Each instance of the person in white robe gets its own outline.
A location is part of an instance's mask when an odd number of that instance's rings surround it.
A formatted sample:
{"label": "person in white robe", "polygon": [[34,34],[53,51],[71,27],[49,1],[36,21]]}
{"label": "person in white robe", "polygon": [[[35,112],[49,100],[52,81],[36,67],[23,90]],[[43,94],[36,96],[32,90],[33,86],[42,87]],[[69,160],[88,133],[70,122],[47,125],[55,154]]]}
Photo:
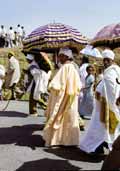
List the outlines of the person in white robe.
{"label": "person in white robe", "polygon": [[[26,58],[29,63],[29,65],[27,71],[26,78],[24,83],[26,91],[30,93],[29,102],[29,114],[34,115],[32,116],[36,116],[38,115],[37,110],[37,104],[40,100],[41,96],[41,93],[45,93],[47,92],[47,88],[49,79],[49,74],[47,73],[42,69],[41,70],[38,64],[35,60],[35,55],[33,54],[27,54]],[[44,107],[46,107],[46,104],[44,104]]]}
{"label": "person in white robe", "polygon": [[82,64],[79,69],[80,78],[82,83],[82,86],[84,89],[85,85],[85,79],[88,73],[87,74],[86,68],[87,68],[89,64],[89,60],[88,57],[84,56],[83,56],[82,60]]}
{"label": "person in white robe", "polygon": [[10,89],[8,88],[10,88],[12,92],[11,99],[11,100],[15,100],[16,98],[15,89],[16,91],[16,86],[19,81],[21,76],[20,65],[18,59],[16,59],[15,54],[13,52],[9,52],[8,54],[8,58],[9,60],[7,72],[6,77],[6,88]]}
{"label": "person in white robe", "polygon": [[43,131],[43,137],[45,141],[45,146],[54,146],[58,145],[71,146],[78,146],[79,144],[80,136],[79,119],[78,121],[79,116],[78,111],[78,97],[82,84],[80,81],[79,75],[73,63],[71,62],[72,52],[69,48],[63,48],[59,50],[59,55],[58,57],[62,65],[61,67],[51,81],[49,85],[50,95],[49,97],[47,109],[45,113],[46,119],[46,124]]}
{"label": "person in white robe", "polygon": [[0,100],[2,100],[2,88],[5,75],[5,67],[4,66],[0,64]]}
{"label": "person in white robe", "polygon": [[10,27],[8,33],[7,34],[9,42],[8,46],[9,48],[13,48],[14,46],[14,42],[15,36],[14,32],[13,27]]}
{"label": "person in white robe", "polygon": [[[85,79],[87,75],[87,73],[86,68],[87,68],[89,64],[89,60],[87,56],[86,58],[85,54],[82,59],[82,63],[79,69],[79,73],[80,79],[82,83],[82,88],[85,88]],[[83,93],[81,90],[79,96],[78,102],[79,100],[79,106],[81,102],[83,97]]]}
{"label": "person in white robe", "polygon": [[117,105],[116,104],[116,99],[118,98],[120,89],[120,85],[117,83],[116,79],[120,79],[120,67],[115,64],[114,63],[114,56],[115,56],[114,52],[108,49],[105,49],[102,54],[104,59],[103,60],[105,71],[104,69],[103,78],[101,82],[100,82],[96,88],[96,94],[95,105],[93,110],[92,117],[87,130],[86,131],[80,143],[80,149],[88,153],[95,152],[100,147],[103,142],[107,142],[108,144],[109,149],[111,150],[113,142],[117,138],[120,133],[119,129],[120,127],[120,113]]}
{"label": "person in white robe", "polygon": [[94,66],[89,64],[87,68],[86,69],[87,73],[88,73],[85,80],[85,87],[82,89],[83,93],[83,97],[80,104],[79,105],[78,110],[81,117],[84,118],[87,116],[90,120],[91,117],[94,105],[94,89],[95,77],[95,73],[94,75],[95,71]]}

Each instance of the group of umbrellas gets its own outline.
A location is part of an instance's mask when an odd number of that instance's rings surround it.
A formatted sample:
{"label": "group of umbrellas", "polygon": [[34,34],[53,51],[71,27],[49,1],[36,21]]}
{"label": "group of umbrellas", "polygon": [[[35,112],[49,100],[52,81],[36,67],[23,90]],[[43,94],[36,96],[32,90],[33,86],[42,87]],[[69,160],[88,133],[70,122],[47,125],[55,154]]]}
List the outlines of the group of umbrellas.
{"label": "group of umbrellas", "polygon": [[[42,51],[47,52],[55,52],[59,50],[60,48],[64,47],[68,47],[77,52],[80,51],[80,53],[85,54],[92,56],[94,56],[100,58],[102,57],[99,51],[96,47],[101,46],[108,47],[112,49],[113,49],[120,46],[120,24],[115,24],[109,25],[101,29],[92,40],[89,41],[86,37],[81,34],[78,30],[70,26],[64,24],[58,23],[52,23],[42,26],[41,26],[34,30],[24,39],[23,44],[23,51],[27,53],[33,51],[38,52]],[[84,46],[87,45],[86,47]]]}

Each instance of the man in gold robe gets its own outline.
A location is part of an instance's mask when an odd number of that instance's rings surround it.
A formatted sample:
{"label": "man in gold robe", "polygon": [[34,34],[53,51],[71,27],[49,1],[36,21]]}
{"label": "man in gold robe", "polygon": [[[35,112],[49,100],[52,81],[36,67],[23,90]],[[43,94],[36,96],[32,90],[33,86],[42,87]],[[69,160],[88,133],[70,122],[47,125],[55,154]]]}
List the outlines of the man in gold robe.
{"label": "man in gold robe", "polygon": [[78,108],[78,96],[82,85],[80,81],[79,75],[72,62],[71,63],[71,58],[73,58],[72,51],[68,48],[63,48],[59,50],[58,59],[62,65],[58,72],[56,74],[53,78],[49,85],[50,94],[47,109],[45,113],[47,120],[45,127],[43,131],[43,137],[45,141],[45,145],[47,146],[62,145],[70,146],[74,145],[75,146],[79,145],[80,133],[79,122],[78,117],[79,119]]}

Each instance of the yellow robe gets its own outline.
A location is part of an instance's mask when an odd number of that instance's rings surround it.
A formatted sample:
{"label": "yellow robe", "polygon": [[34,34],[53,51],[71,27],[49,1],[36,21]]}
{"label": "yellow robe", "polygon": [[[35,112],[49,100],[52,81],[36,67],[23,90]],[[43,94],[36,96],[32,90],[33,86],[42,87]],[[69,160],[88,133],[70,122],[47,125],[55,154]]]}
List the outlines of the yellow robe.
{"label": "yellow robe", "polygon": [[72,63],[68,63],[63,65],[54,77],[52,81],[50,82],[49,87],[51,93],[50,94],[47,110],[45,113],[47,120],[43,133],[43,137],[46,143],[46,146],[59,145],[79,145],[79,141],[80,133],[78,117],[79,117],[78,110],[78,95],[81,87],[81,83],[79,77],[79,76],[73,64]]}

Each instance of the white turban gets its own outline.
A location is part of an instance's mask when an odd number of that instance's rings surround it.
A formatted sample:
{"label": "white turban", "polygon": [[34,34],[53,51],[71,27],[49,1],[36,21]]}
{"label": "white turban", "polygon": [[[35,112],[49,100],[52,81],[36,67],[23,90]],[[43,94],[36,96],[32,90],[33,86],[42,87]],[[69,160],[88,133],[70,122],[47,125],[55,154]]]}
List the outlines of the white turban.
{"label": "white turban", "polygon": [[32,54],[27,54],[26,59],[33,60],[34,60],[34,55]]}
{"label": "white turban", "polygon": [[73,59],[73,57],[72,50],[71,50],[68,48],[60,48],[59,54],[58,55],[62,54],[66,55],[69,59]]}
{"label": "white turban", "polygon": [[113,51],[109,49],[105,49],[102,53],[103,58],[108,58],[114,60],[115,55]]}

